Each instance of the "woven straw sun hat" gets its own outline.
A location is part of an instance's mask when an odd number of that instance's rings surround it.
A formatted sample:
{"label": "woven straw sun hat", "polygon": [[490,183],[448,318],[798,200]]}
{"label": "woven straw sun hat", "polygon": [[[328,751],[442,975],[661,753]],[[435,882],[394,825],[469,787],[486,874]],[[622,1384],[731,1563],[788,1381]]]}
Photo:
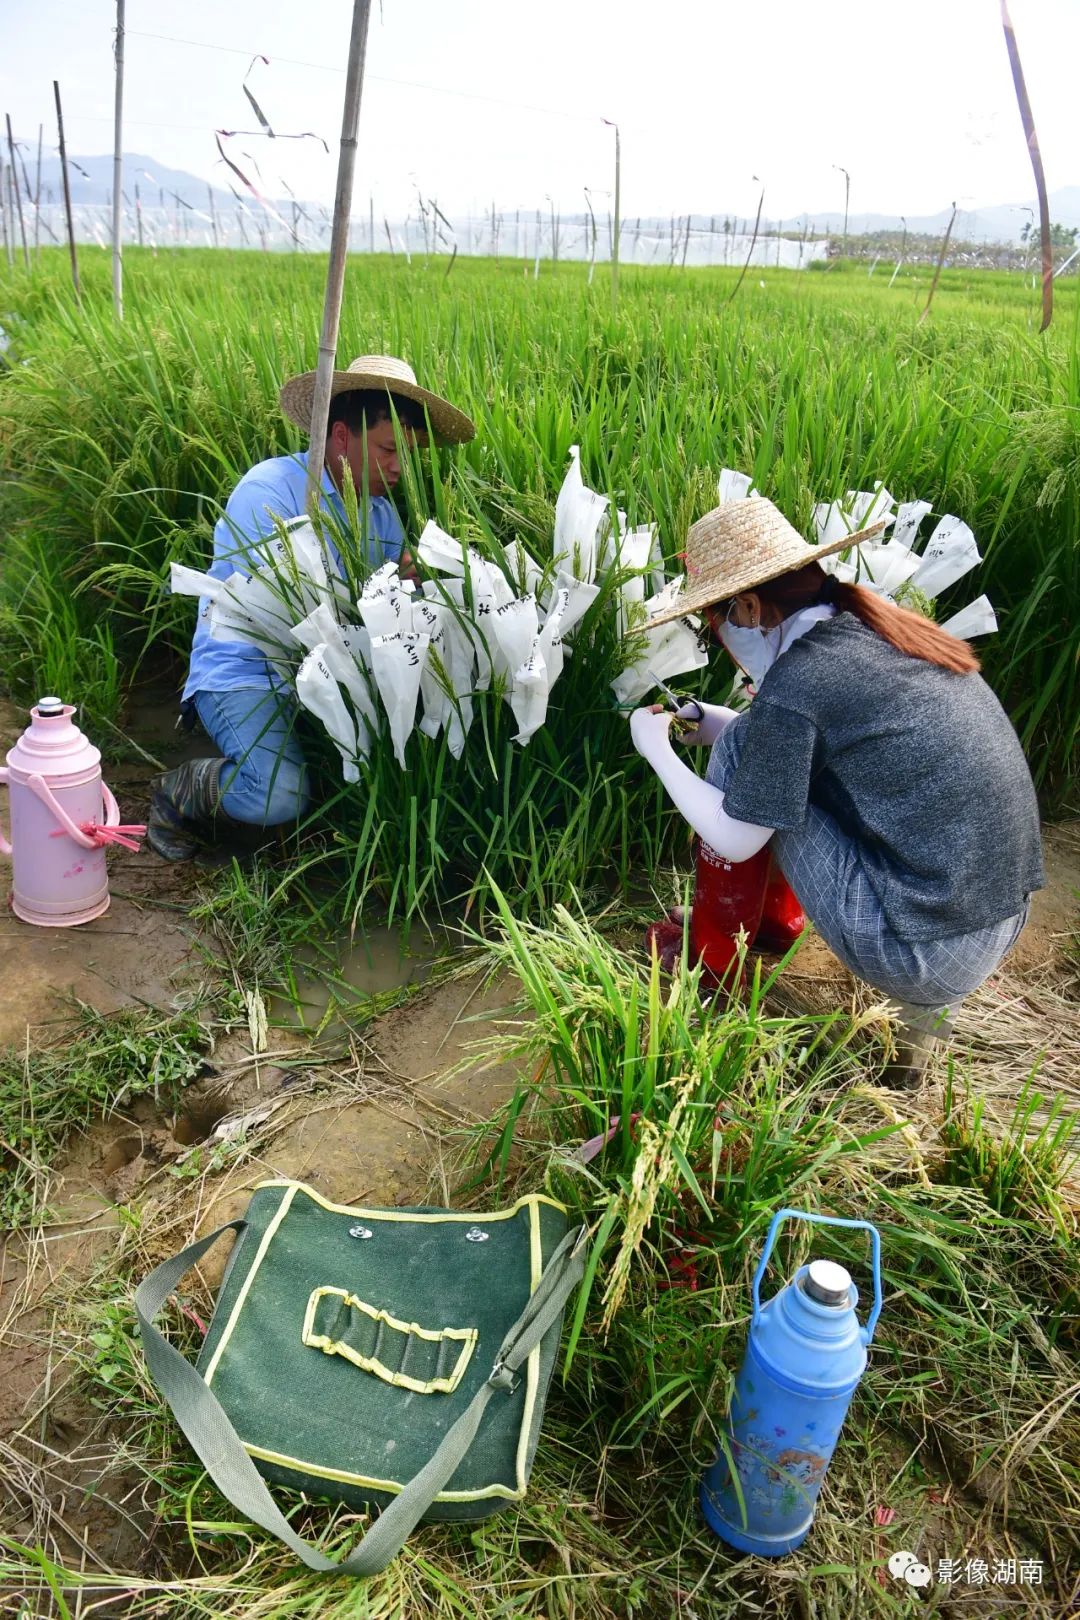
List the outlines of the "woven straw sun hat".
{"label": "woven straw sun hat", "polygon": [[689,528],[684,556],[688,584],[676,605],[650,620],[644,628],[652,628],[721,601],[825,557],[872,539],[884,531],[883,521],[826,545],[810,545],[768,499],[756,497],[727,503],[706,514]]}
{"label": "woven straw sun hat", "polygon": [[[381,355],[368,355],[353,359],[347,368],[333,372],[331,398],[353,390],[385,390],[393,396],[410,400],[426,408],[435,436],[444,443],[461,443],[473,439],[476,431],[474,423],[462,412],[441,397],[419,386],[412,368],[402,359]],[[279,398],[283,413],[306,433],[310,430],[316,371],[309,371],[289,379],[281,389]]]}

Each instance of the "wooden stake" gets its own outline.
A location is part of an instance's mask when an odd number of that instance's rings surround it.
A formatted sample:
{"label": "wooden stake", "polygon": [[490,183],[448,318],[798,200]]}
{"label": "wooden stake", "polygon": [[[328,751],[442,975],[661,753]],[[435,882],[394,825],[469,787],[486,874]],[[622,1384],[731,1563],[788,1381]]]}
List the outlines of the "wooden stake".
{"label": "wooden stake", "polygon": [[125,0],[117,0],[115,51],[115,93],[112,219],[112,273],[114,309],[118,319],[123,319],[122,262],[122,124],[124,57],[124,24]]}
{"label": "wooden stake", "polygon": [[58,140],[71,264],[74,289],[77,304],[81,307],[81,294],[68,173],[60,94],[58,81],[54,81],[54,91],[58,129]]}
{"label": "wooden stake", "polygon": [[322,333],[319,346],[309,440],[306,505],[313,516],[318,507],[322,477],[328,417],[337,344],[348,241],[349,226],[370,7],[370,0],[354,0],[340,144],[340,149]]}
{"label": "wooden stake", "polygon": [[1032,166],[1039,204],[1042,268],[1042,318],[1040,330],[1045,331],[1051,323],[1053,312],[1053,254],[1048,197],[1037,133],[1014,32],[1006,0],[1001,0],[1001,15],[1014,86]]}
{"label": "wooden stake", "polygon": [[[16,162],[10,115],[6,114],[6,125],[13,191],[20,230],[25,269],[29,271],[30,263]],[[14,220],[12,226],[12,236],[14,229]]]}

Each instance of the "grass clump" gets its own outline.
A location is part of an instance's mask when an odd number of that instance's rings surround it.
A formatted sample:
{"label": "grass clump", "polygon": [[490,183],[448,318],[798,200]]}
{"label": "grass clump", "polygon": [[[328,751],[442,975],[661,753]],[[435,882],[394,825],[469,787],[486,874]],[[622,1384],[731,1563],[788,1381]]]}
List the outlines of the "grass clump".
{"label": "grass clump", "polygon": [[174,1103],[181,1089],[198,1073],[208,1038],[194,1010],[165,1014],[153,1010],[129,1009],[103,1016],[80,1002],[75,1018],[62,1039],[39,1050],[21,1053],[10,1047],[0,1050],[0,1230],[42,1221],[51,1165],[70,1134],[150,1093],[164,1107]]}

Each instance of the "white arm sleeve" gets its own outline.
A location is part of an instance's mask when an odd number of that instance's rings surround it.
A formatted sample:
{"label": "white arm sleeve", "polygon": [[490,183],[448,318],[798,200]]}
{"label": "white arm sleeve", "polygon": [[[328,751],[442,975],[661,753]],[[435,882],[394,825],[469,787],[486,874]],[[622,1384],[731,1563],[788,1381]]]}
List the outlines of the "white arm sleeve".
{"label": "white arm sleeve", "polygon": [[[663,748],[651,762],[673,803],[693,830],[723,859],[736,863],[747,860],[760,851],[773,835],[774,830],[729,817],[725,810],[723,792],[700,778],[676,757],[671,748]],[[721,711],[733,716],[733,711]]]}
{"label": "white arm sleeve", "polygon": [[[721,705],[706,704],[698,702],[696,706],[702,710],[702,719],[693,729],[683,734],[679,740],[685,746],[711,746],[731,722],[738,718],[738,711]],[[686,704],[678,712],[680,718],[691,719],[693,704]]]}

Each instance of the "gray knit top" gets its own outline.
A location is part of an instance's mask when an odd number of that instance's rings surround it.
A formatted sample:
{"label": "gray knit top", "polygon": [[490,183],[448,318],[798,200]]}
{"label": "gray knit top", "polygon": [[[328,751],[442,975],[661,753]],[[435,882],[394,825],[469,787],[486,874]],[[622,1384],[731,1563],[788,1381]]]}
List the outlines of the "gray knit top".
{"label": "gray knit top", "polygon": [[839,613],[796,640],[768,671],[745,719],[741,760],[725,791],[724,808],[734,818],[776,829],[800,827],[810,803],[827,812],[857,845],[861,863],[893,933],[913,943],[987,927],[1019,913],[1028,894],[1044,885],[1037,798],[1018,738],[996,697],[978,674],[957,675],[898,651],[850,613]]}

